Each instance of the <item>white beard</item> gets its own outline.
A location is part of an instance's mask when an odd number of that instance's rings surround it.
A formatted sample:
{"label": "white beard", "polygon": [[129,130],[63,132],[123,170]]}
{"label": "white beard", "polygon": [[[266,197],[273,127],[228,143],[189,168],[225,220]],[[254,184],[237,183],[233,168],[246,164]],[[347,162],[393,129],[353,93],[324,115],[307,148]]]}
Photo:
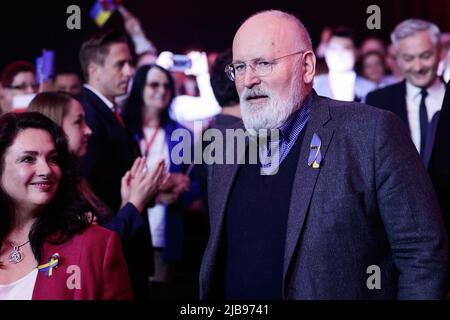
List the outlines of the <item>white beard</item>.
{"label": "white beard", "polygon": [[[240,96],[241,113],[244,125],[247,130],[253,129],[257,132],[262,129],[277,129],[281,127],[292,113],[297,110],[304,99],[305,89],[303,85],[300,81],[300,76],[299,72],[295,72],[295,75],[292,80],[289,91],[289,95],[287,99],[283,99],[276,93],[266,89],[256,86],[252,89],[244,88]],[[252,104],[251,100],[247,100],[247,97],[254,94],[268,96],[268,102],[264,104]]]}

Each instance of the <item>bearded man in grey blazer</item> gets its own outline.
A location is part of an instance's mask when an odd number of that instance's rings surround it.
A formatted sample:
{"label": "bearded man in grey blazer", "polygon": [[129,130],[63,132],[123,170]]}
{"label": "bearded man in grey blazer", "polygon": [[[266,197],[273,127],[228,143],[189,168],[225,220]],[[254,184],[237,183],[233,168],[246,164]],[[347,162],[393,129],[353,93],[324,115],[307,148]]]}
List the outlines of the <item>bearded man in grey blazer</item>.
{"label": "bearded man in grey blazer", "polygon": [[[341,102],[318,96],[312,88],[316,61],[310,38],[303,24],[295,17],[284,12],[271,10],[259,13],[246,20],[236,33],[233,43],[233,61],[225,71],[235,83],[239,94],[243,121],[230,129],[279,129],[279,164],[277,174],[267,175],[261,174],[262,161],[255,163],[213,164],[209,166],[208,186],[210,237],[203,259],[200,274],[200,294],[202,299],[442,299],[447,295],[447,238],[440,210],[428,176],[403,124],[393,113],[352,102]],[[245,157],[248,149],[236,151]]]}

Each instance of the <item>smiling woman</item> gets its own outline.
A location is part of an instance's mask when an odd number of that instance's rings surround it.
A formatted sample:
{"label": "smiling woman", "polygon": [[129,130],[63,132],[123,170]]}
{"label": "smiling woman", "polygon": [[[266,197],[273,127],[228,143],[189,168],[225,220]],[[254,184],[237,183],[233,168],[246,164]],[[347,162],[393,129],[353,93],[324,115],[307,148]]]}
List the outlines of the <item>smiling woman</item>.
{"label": "smiling woman", "polygon": [[[132,295],[125,262],[121,252],[121,246],[117,235],[100,227],[92,225],[86,214],[86,206],[80,199],[76,186],[76,181],[70,154],[64,134],[61,129],[48,118],[38,113],[31,112],[22,114],[9,113],[0,117],[0,299],[130,299]],[[76,285],[72,287],[67,286],[67,278],[73,274],[68,270],[78,270]],[[88,246],[89,251],[80,250]]]}
{"label": "smiling woman", "polygon": [[[146,298],[148,289],[148,276],[152,268],[150,264],[152,261],[151,256],[152,250],[149,241],[142,241],[141,237],[136,234],[145,235],[146,225],[140,214],[146,205],[151,200],[165,176],[163,163],[159,162],[154,171],[144,171],[145,163],[144,158],[137,158],[128,172],[123,176],[121,188],[122,204],[121,208],[115,213],[98,197],[85,177],[81,176],[78,180],[78,189],[81,197],[89,203],[89,211],[95,218],[97,223],[118,234],[122,242],[129,269],[129,274],[136,299]],[[84,109],[76,99],[68,93],[58,92],[40,92],[30,103],[28,110],[42,113],[62,128],[67,137],[70,151],[78,163],[81,157],[86,154],[89,138],[92,132],[85,120]]]}

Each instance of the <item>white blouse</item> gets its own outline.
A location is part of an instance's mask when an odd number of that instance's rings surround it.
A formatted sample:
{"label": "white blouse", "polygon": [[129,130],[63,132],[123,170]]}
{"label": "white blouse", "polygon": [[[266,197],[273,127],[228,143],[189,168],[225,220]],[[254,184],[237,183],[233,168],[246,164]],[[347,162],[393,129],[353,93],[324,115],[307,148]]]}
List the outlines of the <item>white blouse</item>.
{"label": "white blouse", "polygon": [[0,284],[0,300],[31,300],[33,293],[38,273],[38,269],[36,267],[35,269],[23,277],[9,284]]}
{"label": "white blouse", "polygon": [[[159,128],[154,140],[147,153],[145,152],[148,144],[155,132],[155,128],[143,128],[145,138],[143,138],[140,142],[141,153],[147,157],[147,168],[151,171],[160,159],[164,159],[167,165],[166,170],[169,171],[170,161],[169,148],[165,136],[165,131],[163,128]],[[147,213],[150,227],[153,247],[158,248],[165,248],[165,226],[166,206],[162,204],[157,204],[154,206],[147,209]]]}

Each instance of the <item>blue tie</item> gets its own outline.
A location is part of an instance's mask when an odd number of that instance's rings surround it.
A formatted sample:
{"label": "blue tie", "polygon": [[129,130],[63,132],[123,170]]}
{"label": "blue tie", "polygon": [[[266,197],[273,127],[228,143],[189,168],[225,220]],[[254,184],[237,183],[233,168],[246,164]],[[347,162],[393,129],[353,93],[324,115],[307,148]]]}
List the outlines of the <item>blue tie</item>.
{"label": "blue tie", "polygon": [[428,127],[428,118],[425,100],[428,94],[427,90],[426,89],[422,89],[420,93],[422,97],[421,98],[419,109],[420,109],[420,129],[421,137],[420,150],[420,154],[423,158],[424,154],[427,137]]}

